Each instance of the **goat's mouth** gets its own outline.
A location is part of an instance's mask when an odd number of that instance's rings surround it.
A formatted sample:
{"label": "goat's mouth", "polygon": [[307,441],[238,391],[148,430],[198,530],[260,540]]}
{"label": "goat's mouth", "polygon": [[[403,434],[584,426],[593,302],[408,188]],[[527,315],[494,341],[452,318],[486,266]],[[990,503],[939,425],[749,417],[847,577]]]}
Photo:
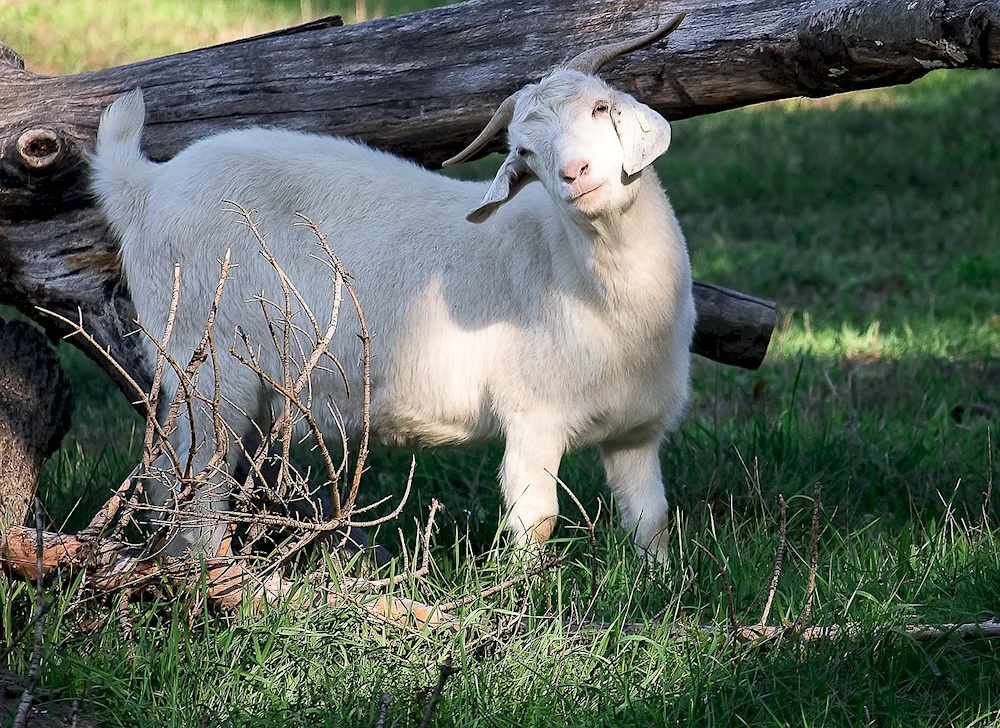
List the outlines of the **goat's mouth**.
{"label": "goat's mouth", "polygon": [[574,203],[579,201],[583,198],[601,189],[604,185],[603,182],[585,191],[574,194],[569,197],[569,202]]}

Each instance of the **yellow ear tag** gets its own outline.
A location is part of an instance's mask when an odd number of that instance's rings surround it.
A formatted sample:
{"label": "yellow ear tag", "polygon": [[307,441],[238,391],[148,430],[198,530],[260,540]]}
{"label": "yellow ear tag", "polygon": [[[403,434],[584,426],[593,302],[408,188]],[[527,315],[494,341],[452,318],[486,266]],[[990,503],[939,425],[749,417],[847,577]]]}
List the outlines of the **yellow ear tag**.
{"label": "yellow ear tag", "polygon": [[651,130],[651,126],[645,114],[641,111],[636,111],[635,115],[641,129],[645,133],[649,133]]}

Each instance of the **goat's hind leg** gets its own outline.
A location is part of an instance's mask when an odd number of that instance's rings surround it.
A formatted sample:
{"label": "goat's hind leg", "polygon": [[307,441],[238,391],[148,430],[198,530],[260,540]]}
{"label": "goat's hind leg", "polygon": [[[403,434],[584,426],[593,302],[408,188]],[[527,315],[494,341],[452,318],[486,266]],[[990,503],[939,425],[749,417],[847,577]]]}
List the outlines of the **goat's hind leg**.
{"label": "goat's hind leg", "polygon": [[[231,481],[227,467],[227,457],[215,458],[217,450],[214,435],[192,439],[190,420],[185,416],[179,416],[169,437],[170,444],[177,456],[180,470],[186,470],[190,461],[191,478],[186,480],[166,452],[161,454],[153,463],[149,476],[143,478],[143,486],[154,509],[153,522],[168,524],[168,530],[164,550],[168,555],[182,556],[189,552],[196,555],[215,556],[225,535],[227,524],[216,514],[229,508]],[[198,432],[213,432],[198,427]]]}

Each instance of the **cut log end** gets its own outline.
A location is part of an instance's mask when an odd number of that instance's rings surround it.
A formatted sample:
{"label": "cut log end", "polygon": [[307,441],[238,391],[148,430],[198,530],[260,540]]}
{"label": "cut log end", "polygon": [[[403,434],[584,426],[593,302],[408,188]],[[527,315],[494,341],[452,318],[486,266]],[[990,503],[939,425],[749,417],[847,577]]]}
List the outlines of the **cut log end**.
{"label": "cut log end", "polygon": [[691,352],[720,363],[752,370],[758,369],[765,358],[776,321],[777,309],[775,302],[758,298],[701,281],[692,282],[697,312],[697,324],[691,347]]}

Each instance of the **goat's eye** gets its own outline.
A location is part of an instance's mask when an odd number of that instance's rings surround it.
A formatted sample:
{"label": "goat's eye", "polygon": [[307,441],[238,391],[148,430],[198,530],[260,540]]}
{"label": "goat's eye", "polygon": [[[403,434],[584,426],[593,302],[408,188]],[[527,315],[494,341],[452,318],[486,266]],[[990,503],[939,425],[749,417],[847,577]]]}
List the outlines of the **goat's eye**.
{"label": "goat's eye", "polygon": [[518,148],[518,155],[522,157],[529,157],[534,154],[531,150],[523,147]]}
{"label": "goat's eye", "polygon": [[593,111],[593,115],[596,116],[601,114],[605,114],[609,112],[609,105],[605,102],[598,102],[594,107]]}

